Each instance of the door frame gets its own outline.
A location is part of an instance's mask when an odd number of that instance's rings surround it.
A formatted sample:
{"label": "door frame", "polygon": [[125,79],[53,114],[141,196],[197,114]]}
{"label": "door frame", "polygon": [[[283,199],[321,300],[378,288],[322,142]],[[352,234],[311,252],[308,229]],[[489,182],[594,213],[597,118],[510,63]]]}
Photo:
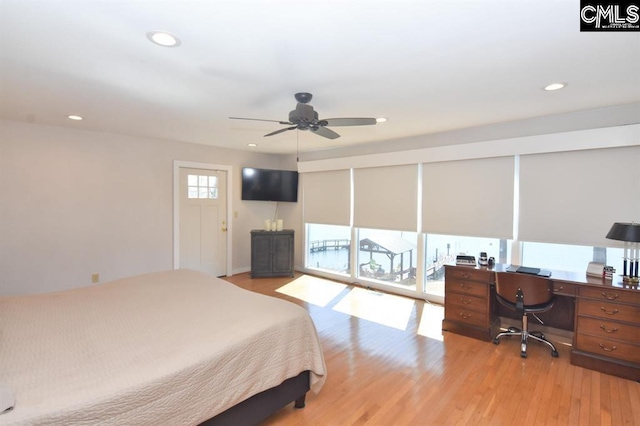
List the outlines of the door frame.
{"label": "door frame", "polygon": [[230,220],[231,216],[230,212],[233,211],[232,200],[232,166],[188,161],[174,160],[173,163],[173,269],[179,269],[180,257],[179,243],[180,239],[179,216],[180,197],[179,176],[179,172],[180,168],[185,168],[211,170],[223,171],[227,173],[226,179],[227,183],[226,188],[226,221],[227,225],[226,240],[227,261],[225,267],[225,276],[232,276],[232,228]]}

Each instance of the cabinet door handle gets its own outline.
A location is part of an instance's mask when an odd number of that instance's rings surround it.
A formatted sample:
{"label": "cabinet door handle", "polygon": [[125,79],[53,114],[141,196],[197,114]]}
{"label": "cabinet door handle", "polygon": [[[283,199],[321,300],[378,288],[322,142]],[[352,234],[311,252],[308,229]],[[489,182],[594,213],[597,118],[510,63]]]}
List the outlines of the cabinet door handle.
{"label": "cabinet door handle", "polygon": [[612,311],[608,311],[605,307],[601,307],[601,309],[605,314],[612,315],[616,315],[614,314],[618,313],[618,309],[613,309]]}
{"label": "cabinet door handle", "polygon": [[610,348],[606,347],[604,344],[600,343],[599,345],[601,349],[605,350],[603,351],[611,352],[617,349],[617,347],[615,345]]}
{"label": "cabinet door handle", "polygon": [[471,289],[471,285],[470,285],[466,283],[460,283],[460,287],[466,290],[467,290]]}
{"label": "cabinet door handle", "polygon": [[600,328],[604,331],[608,333],[613,333],[618,331],[617,327],[615,327],[612,329],[608,329],[604,326],[606,325],[600,325]]}
{"label": "cabinet door handle", "polygon": [[461,312],[458,314],[464,318],[464,319],[468,319],[472,317],[471,316],[473,315],[469,314],[462,312]]}
{"label": "cabinet door handle", "polygon": [[473,302],[472,301],[471,299],[466,299],[462,297],[460,297],[460,301],[464,304],[467,305]]}
{"label": "cabinet door handle", "polygon": [[604,292],[603,292],[600,294],[608,300],[614,300],[618,298],[620,296],[617,294],[610,293]]}

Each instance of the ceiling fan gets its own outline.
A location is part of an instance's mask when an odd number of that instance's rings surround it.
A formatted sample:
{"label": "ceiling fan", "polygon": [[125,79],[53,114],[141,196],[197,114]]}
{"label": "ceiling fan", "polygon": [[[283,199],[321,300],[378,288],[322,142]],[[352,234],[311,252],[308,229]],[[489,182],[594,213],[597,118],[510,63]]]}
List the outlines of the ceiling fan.
{"label": "ceiling fan", "polygon": [[375,118],[339,118],[319,119],[318,114],[309,103],[312,98],[312,94],[304,92],[294,94],[297,103],[296,108],[289,113],[289,121],[283,121],[262,119],[235,117],[229,117],[230,119],[275,122],[284,125],[291,126],[263,135],[266,137],[275,135],[290,130],[308,130],[320,136],[330,139],[335,139],[340,137],[340,135],[326,126],[348,126],[375,125],[377,122]]}

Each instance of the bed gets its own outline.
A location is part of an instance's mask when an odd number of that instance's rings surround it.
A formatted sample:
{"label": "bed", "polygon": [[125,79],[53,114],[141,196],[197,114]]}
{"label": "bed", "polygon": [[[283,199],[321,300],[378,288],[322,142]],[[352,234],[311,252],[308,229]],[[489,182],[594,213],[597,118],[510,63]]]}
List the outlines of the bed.
{"label": "bed", "polygon": [[315,327],[307,312],[293,303],[247,291],[225,281],[192,270],[173,270],[127,278],[93,286],[55,293],[0,297],[0,382],[12,390],[15,400],[14,409],[0,416],[0,425],[45,424],[85,425],[104,424],[148,425],[253,424],[294,400],[303,407],[306,390],[319,391],[326,377],[326,367]]}

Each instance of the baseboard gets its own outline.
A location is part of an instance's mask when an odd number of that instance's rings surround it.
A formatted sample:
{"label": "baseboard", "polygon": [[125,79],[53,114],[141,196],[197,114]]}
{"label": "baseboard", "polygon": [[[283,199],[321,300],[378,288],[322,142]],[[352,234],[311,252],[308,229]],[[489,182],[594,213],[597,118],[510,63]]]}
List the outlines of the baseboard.
{"label": "baseboard", "polygon": [[251,268],[249,267],[242,267],[244,268],[240,268],[232,270],[232,274],[235,275],[243,273],[250,272],[251,270]]}

